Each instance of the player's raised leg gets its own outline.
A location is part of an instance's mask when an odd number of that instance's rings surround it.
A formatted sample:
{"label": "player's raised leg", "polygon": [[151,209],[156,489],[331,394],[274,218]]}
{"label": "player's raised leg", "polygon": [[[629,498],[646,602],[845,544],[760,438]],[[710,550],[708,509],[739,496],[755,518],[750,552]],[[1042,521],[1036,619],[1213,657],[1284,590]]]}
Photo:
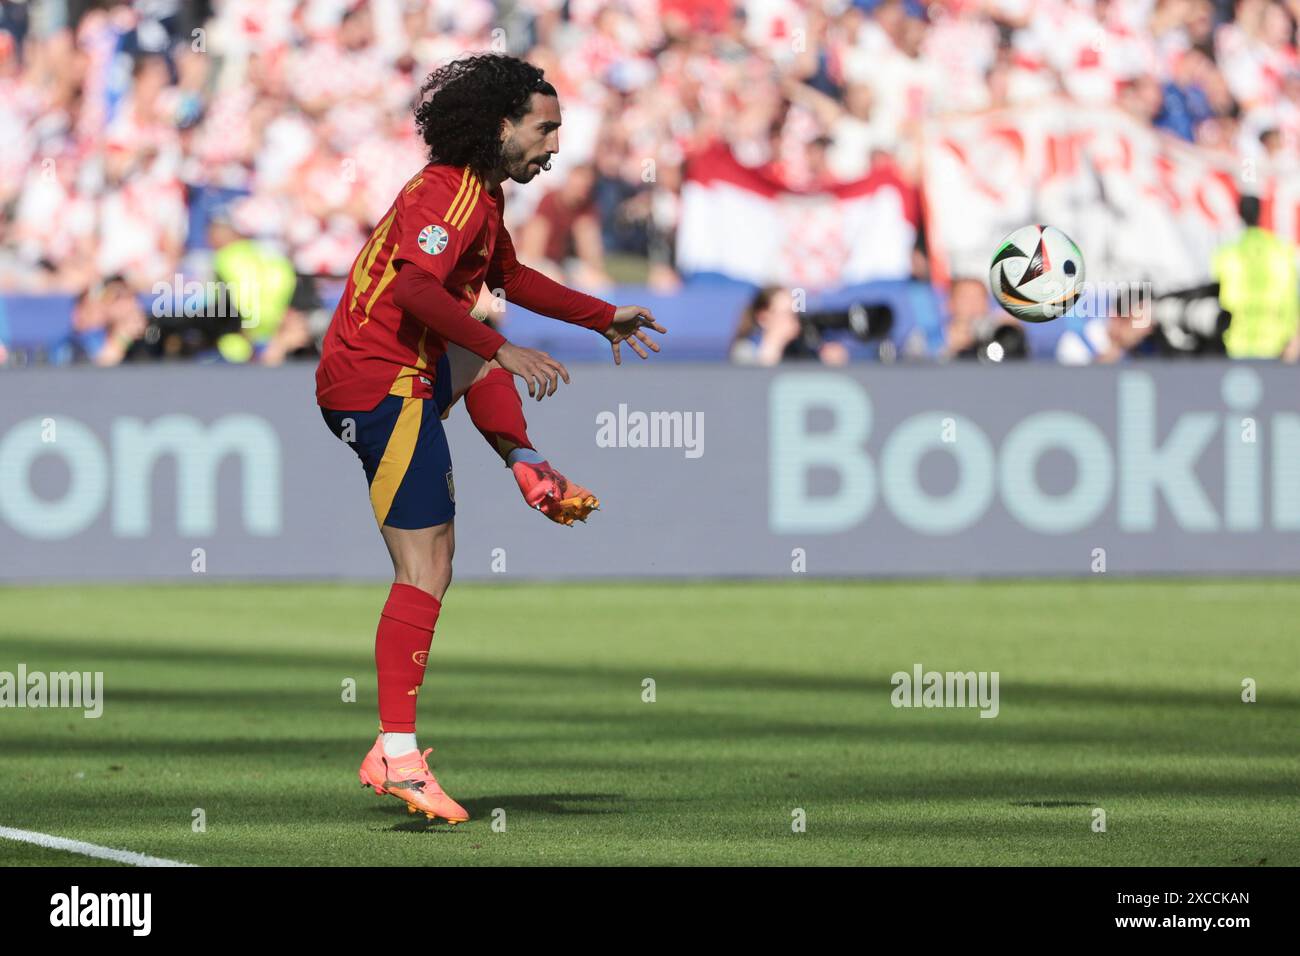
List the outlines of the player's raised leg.
{"label": "player's raised leg", "polygon": [[469,417],[488,443],[512,471],[528,506],[540,511],[553,521],[569,526],[578,520],[585,521],[590,512],[599,508],[599,500],[587,489],[562,475],[536,450],[528,436],[522,403],[512,375],[493,361],[487,361],[465,349],[451,344],[445,357],[450,373],[450,395],[448,407],[463,396]]}

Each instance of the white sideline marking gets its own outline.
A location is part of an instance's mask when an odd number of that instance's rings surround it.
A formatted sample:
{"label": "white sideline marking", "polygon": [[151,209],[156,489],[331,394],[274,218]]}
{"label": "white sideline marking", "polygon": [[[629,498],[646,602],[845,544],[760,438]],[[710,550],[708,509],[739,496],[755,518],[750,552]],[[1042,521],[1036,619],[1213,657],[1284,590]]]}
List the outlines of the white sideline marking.
{"label": "white sideline marking", "polygon": [[0,838],[24,842],[51,849],[70,852],[136,866],[175,867],[191,867],[193,864],[95,845],[90,843],[62,838],[41,833],[4,827],[0,827]]}

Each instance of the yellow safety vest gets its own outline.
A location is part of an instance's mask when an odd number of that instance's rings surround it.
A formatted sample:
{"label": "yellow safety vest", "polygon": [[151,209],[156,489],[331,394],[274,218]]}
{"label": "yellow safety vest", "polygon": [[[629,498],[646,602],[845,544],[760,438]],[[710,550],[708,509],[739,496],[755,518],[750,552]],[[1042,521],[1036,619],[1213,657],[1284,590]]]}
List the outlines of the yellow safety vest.
{"label": "yellow safety vest", "polygon": [[1220,248],[1214,255],[1213,272],[1220,285],[1220,305],[1231,314],[1231,322],[1224,336],[1226,350],[1232,358],[1277,358],[1300,327],[1300,278],[1297,273],[1296,250],[1288,242],[1265,229],[1254,227],[1247,229],[1239,239]]}
{"label": "yellow safety vest", "polygon": [[242,317],[244,333],[254,342],[268,341],[278,328],[295,290],[296,277],[292,264],[286,257],[251,240],[244,239],[229,243],[214,254],[214,270],[217,277],[233,291]]}

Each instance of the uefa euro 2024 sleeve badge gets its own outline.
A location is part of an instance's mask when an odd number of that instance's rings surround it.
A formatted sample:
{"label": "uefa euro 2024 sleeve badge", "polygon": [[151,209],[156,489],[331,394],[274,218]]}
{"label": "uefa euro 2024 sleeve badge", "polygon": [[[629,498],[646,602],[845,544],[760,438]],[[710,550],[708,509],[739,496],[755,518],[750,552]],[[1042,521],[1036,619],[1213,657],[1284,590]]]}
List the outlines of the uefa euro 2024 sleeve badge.
{"label": "uefa euro 2024 sleeve badge", "polygon": [[448,242],[448,233],[441,225],[429,224],[422,229],[418,237],[418,244],[423,251],[430,255],[437,255],[445,249]]}

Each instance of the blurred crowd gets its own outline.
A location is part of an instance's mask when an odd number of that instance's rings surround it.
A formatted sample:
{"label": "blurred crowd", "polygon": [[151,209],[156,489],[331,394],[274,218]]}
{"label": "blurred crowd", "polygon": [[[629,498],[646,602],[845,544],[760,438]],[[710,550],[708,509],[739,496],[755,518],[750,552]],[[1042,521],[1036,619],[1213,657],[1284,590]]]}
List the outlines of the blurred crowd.
{"label": "blurred crowd", "polygon": [[[425,156],[411,119],[412,97],[431,68],[462,53],[491,50],[523,56],[545,69],[565,108],[562,148],[541,187],[513,192],[506,207],[521,259],[596,292],[613,282],[612,261],[637,263],[635,279],[662,291],[677,287],[673,245],[685,155],[720,137],[746,165],[767,164],[795,187],[858,179],[882,161],[917,183],[920,125],[927,116],[1027,102],[1062,93],[1081,102],[1111,103],[1187,141],[1300,170],[1300,64],[1295,43],[1300,0],[872,0],[230,0],[0,1],[0,293],[62,292],[78,296],[74,343],[60,354],[110,364],[135,354],[187,354],[214,345],[230,360],[311,354],[315,279],[343,276],[369,231]],[[193,329],[141,331],[139,317],[112,319],[122,293],[144,294],[175,276],[217,278],[223,248],[238,243],[231,282],[254,271],[260,284],[292,272],[288,290],[278,285],[257,320],[209,329],[209,342]],[[763,338],[752,309],[746,361],[785,354]],[[923,236],[915,255],[915,276],[928,278]],[[817,347],[811,357],[843,362],[843,351]]]}

